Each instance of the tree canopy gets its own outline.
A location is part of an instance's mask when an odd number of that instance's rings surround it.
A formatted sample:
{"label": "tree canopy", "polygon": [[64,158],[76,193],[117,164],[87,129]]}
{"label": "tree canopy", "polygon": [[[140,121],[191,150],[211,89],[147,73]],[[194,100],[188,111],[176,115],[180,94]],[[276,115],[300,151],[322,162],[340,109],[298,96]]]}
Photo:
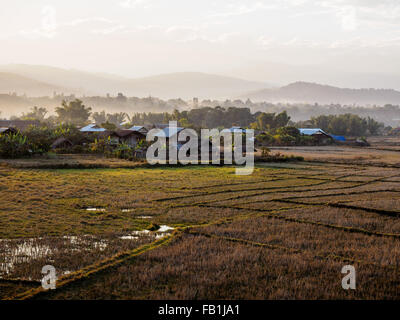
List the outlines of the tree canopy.
{"label": "tree canopy", "polygon": [[56,107],[55,111],[58,116],[58,120],[62,123],[68,123],[78,125],[84,125],[88,120],[91,114],[91,108],[85,106],[81,100],[76,99],[68,103],[64,100],[61,107]]}

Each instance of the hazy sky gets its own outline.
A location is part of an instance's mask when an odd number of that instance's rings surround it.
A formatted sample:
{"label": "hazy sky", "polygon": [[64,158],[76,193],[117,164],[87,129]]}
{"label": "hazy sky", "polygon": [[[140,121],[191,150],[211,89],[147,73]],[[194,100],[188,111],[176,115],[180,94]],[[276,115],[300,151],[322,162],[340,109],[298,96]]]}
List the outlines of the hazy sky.
{"label": "hazy sky", "polygon": [[358,73],[369,72],[380,72],[389,75],[400,75],[400,0],[394,0],[246,0],[237,1],[223,0],[70,0],[0,0],[0,64],[17,63],[40,64],[112,73],[133,77],[180,71],[197,71],[223,73],[272,82],[279,81],[279,70],[260,74],[260,66],[275,62],[285,65],[315,65],[319,68]]}

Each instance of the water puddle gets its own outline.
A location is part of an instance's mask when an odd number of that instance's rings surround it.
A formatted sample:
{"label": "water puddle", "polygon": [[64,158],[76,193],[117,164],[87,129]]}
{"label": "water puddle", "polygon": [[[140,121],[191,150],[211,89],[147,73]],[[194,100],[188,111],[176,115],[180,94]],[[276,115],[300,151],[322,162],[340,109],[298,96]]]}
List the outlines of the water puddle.
{"label": "water puddle", "polygon": [[85,208],[86,211],[97,212],[104,212],[107,210],[104,208],[100,208],[92,207],[88,207],[90,208]]}
{"label": "water puddle", "polygon": [[120,237],[120,239],[127,240],[133,240],[137,239],[141,236],[152,236],[156,239],[159,239],[164,237],[170,234],[169,230],[170,231],[175,229],[174,228],[166,225],[161,225],[157,230],[151,231],[148,230],[134,231],[127,235]]}
{"label": "water puddle", "polygon": [[50,246],[46,245],[42,245],[37,242],[40,238],[27,239],[20,243],[13,243],[12,244],[13,240],[0,240],[0,243],[3,251],[0,257],[3,256],[3,260],[0,264],[0,275],[9,273],[13,269],[16,264],[29,262],[34,259],[44,258],[48,256],[52,253]]}
{"label": "water puddle", "polygon": [[[30,263],[35,260],[43,259],[43,258],[51,260],[52,255],[62,252],[68,254],[79,252],[89,252],[95,250],[104,251],[108,246],[112,239],[100,239],[90,235],[85,235],[81,236],[66,236],[54,238],[43,238],[13,239],[0,239],[0,279],[4,276],[11,273],[17,264]],[[153,231],[146,230],[134,231],[115,239],[119,239],[126,240],[138,240],[143,237],[150,237],[154,239],[159,239],[169,235],[174,228],[166,225],[161,225],[157,230]],[[66,274],[73,271],[65,271],[64,274]]]}
{"label": "water puddle", "polygon": [[174,230],[174,228],[166,225],[161,225],[159,229],[156,231],[161,232],[163,232],[164,233],[171,230]]}

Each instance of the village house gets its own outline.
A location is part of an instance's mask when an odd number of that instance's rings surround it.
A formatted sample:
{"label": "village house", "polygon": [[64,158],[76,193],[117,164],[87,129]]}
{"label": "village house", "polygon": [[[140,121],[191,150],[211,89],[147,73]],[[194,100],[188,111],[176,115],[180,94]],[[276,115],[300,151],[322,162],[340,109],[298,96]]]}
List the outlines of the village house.
{"label": "village house", "polygon": [[143,126],[134,126],[128,129],[129,130],[141,133],[141,134],[146,135],[148,131],[148,129]]}
{"label": "village house", "polygon": [[133,148],[137,146],[140,141],[146,139],[146,135],[145,134],[138,131],[130,130],[131,129],[127,130],[118,130],[114,132],[113,132],[111,136],[118,139],[118,143],[123,143],[128,145]]}
{"label": "village house", "polygon": [[18,130],[12,127],[0,127],[0,134],[15,134],[19,131]]}
{"label": "village house", "polygon": [[0,120],[0,127],[3,128],[13,128],[18,130],[22,132],[26,131],[30,126],[40,126],[40,121],[32,120]]}
{"label": "village house", "polygon": [[70,140],[63,137],[61,137],[56,140],[55,140],[51,146],[52,149],[66,149],[71,148],[73,147],[73,143]]}
{"label": "village house", "polygon": [[326,132],[319,128],[299,128],[300,134],[313,137],[317,140],[318,144],[328,144],[333,142],[334,140],[332,136],[326,133]]}
{"label": "village house", "polygon": [[90,124],[80,129],[81,132],[88,133],[98,133],[107,131],[106,129],[101,127],[96,124]]}

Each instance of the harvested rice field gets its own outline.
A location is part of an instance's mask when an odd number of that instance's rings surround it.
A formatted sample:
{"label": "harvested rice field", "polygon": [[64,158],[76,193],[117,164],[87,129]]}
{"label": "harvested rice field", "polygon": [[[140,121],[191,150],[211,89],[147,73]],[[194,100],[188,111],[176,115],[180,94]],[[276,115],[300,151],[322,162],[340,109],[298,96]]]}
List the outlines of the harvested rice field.
{"label": "harvested rice field", "polygon": [[[57,164],[39,167],[20,160],[17,165],[3,164],[0,169],[0,299],[331,299],[400,299],[400,168],[368,165],[302,162],[287,164],[259,163],[251,176],[235,176],[235,168],[227,166],[147,167],[103,163],[99,160],[88,159],[97,165],[85,168]],[[46,265],[54,265],[58,277],[56,289],[46,291],[41,287],[42,269]],[[354,265],[356,272],[357,290],[343,290],[341,268],[346,265]]]}

